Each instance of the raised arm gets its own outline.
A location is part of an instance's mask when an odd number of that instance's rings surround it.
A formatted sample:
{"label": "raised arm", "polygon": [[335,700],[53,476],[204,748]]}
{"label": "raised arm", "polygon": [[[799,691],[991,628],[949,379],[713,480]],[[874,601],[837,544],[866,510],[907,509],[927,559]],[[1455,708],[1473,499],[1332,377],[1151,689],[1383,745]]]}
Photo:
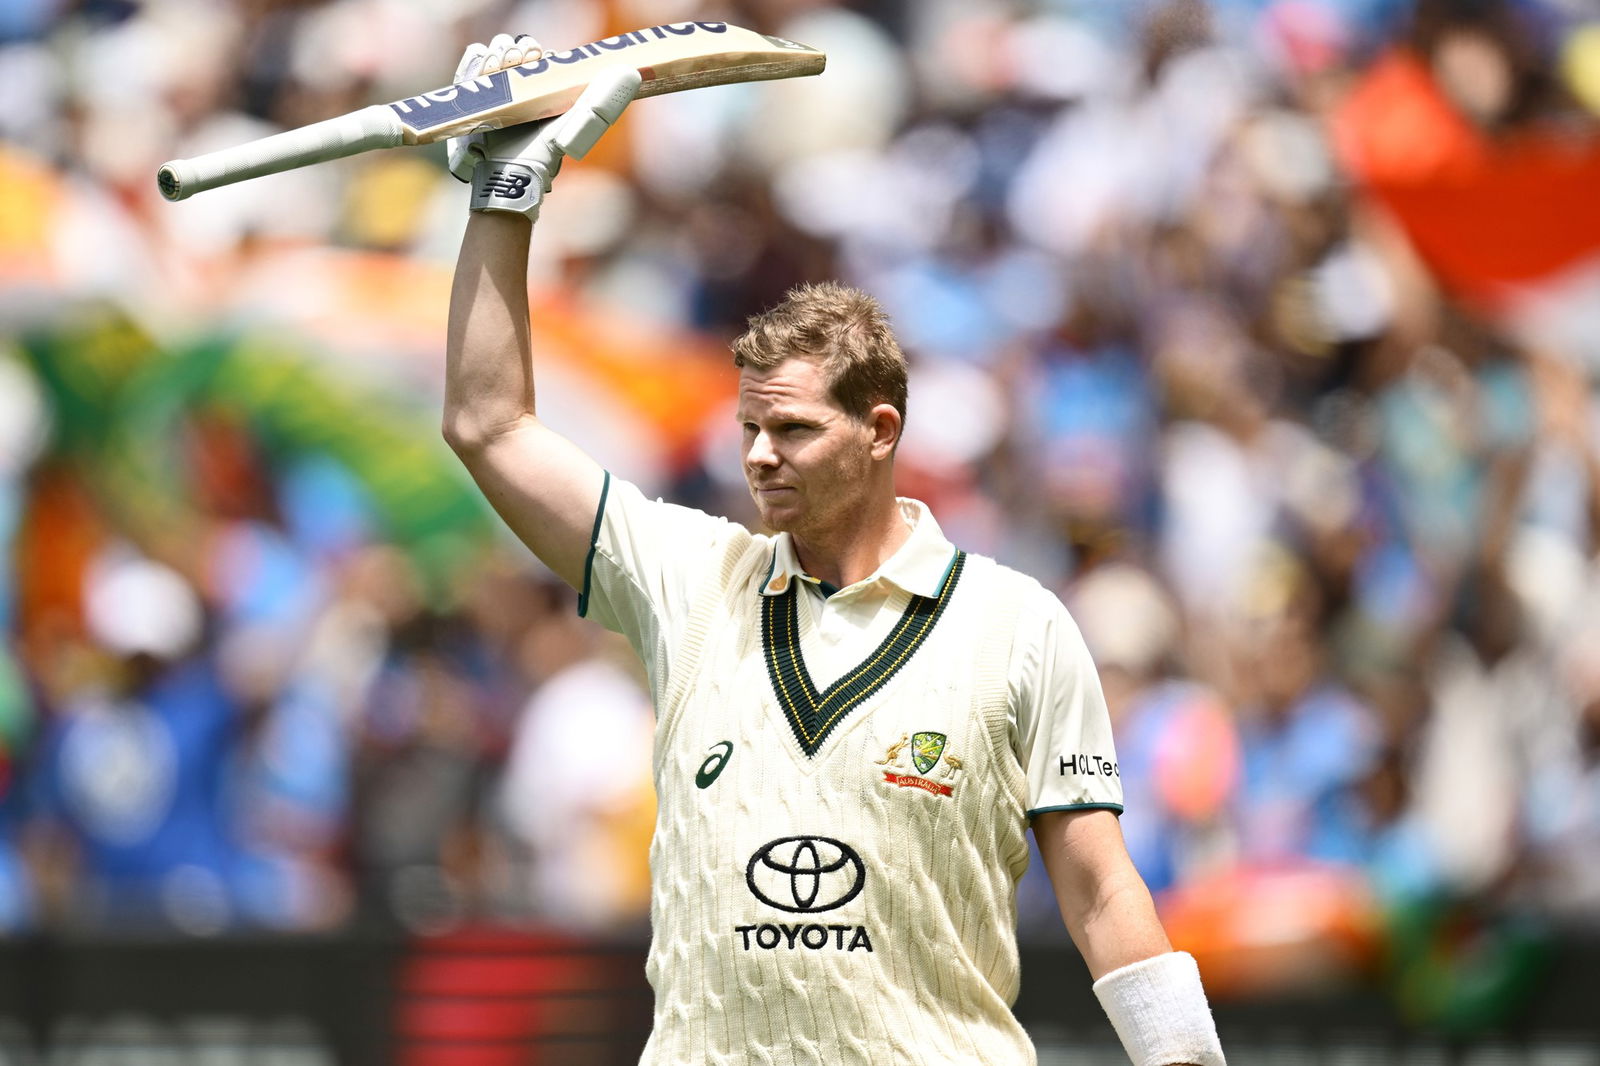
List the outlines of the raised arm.
{"label": "raised arm", "polygon": [[[631,70],[605,84],[597,80],[566,116],[451,143],[452,170],[473,185],[472,210],[454,276],[449,317],[443,434],[505,522],[551,570],[575,588],[580,588],[604,478],[602,468],[573,443],[550,429],[538,418],[526,274],[531,233],[545,192],[549,190],[564,154],[582,155],[630,100],[639,82]],[[458,82],[538,56],[537,41],[501,35],[488,45],[470,46],[457,73]]]}
{"label": "raised arm", "polygon": [[472,212],[462,246],[452,289],[448,336],[443,435],[507,525],[552,571],[576,589],[580,586],[604,476],[600,466],[573,443],[548,427],[537,417],[526,274],[532,223],[518,214]]}

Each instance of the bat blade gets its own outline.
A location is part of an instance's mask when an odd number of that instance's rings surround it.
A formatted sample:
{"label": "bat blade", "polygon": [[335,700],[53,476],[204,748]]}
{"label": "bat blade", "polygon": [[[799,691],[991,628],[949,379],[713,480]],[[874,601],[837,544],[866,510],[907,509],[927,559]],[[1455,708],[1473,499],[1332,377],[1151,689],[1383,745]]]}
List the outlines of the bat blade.
{"label": "bat blade", "polygon": [[546,53],[539,60],[389,104],[405,128],[405,144],[425,144],[481,129],[497,128],[549,117],[565,112],[600,69],[627,64],[638,70],[643,78],[637,99],[708,86],[813,75],[824,70],[826,55],[816,49],[721,22],[691,22],[664,25],[618,35],[562,52]]}
{"label": "bat blade", "polygon": [[656,26],[610,37],[456,85],[452,85],[198,157],[167,162],[158,171],[158,185],[164,197],[175,202],[211,188],[378,148],[432,143],[459,135],[548,118],[565,112],[600,71],[624,65],[634,66],[642,77],[638,99],[721,84],[816,75],[825,68],[826,54],[810,47],[721,22],[685,22]]}

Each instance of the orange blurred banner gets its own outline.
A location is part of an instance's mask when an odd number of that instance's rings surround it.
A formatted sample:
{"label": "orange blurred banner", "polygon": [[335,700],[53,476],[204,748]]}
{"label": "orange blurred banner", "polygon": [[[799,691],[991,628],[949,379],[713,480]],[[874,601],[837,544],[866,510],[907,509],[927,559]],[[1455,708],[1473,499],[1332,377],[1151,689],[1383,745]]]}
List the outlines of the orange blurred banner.
{"label": "orange blurred banner", "polygon": [[1398,220],[1421,257],[1455,296],[1489,310],[1498,310],[1516,294],[1600,254],[1600,136],[1562,132],[1534,125],[1492,138],[1471,124],[1445,98],[1423,62],[1408,51],[1396,51],[1375,63],[1333,115],[1333,141],[1344,167]]}

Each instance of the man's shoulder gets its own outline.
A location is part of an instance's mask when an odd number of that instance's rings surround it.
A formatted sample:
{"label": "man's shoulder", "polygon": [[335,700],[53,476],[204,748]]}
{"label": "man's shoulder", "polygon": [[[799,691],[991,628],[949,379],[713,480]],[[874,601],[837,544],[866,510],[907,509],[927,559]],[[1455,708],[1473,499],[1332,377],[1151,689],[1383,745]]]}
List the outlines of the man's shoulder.
{"label": "man's shoulder", "polygon": [[1059,597],[1039,580],[1026,572],[999,561],[992,557],[974,552],[966,552],[964,568],[976,587],[985,587],[1005,594],[1015,599],[1025,608],[1035,610],[1065,610]]}
{"label": "man's shoulder", "polygon": [[689,505],[647,495],[638,485],[620,478],[610,478],[595,526],[595,553],[605,555],[614,566],[631,573],[648,588],[662,580],[681,589],[699,591],[759,583],[773,556],[773,537],[757,533],[738,522]]}
{"label": "man's shoulder", "polygon": [[771,537],[753,532],[739,522],[689,504],[675,502],[647,494],[639,485],[620,477],[608,476],[607,490],[601,504],[602,518],[614,524],[620,518],[630,527],[637,527],[637,532],[648,534],[657,544],[676,549],[682,540],[708,548],[722,546],[744,549],[770,548]]}

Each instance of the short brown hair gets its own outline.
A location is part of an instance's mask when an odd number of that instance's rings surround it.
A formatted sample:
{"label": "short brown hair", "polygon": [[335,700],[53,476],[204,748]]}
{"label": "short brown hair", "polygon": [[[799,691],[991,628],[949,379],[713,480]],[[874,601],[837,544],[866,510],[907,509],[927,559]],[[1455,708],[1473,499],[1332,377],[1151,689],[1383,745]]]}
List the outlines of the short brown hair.
{"label": "short brown hair", "polygon": [[818,362],[828,380],[833,400],[851,416],[864,421],[874,405],[881,403],[893,405],[905,423],[907,394],[907,362],[883,308],[870,294],[836,282],[806,283],[791,289],[780,304],[748,319],[747,330],[732,343],[734,366],[770,370],[790,358],[801,357]]}

